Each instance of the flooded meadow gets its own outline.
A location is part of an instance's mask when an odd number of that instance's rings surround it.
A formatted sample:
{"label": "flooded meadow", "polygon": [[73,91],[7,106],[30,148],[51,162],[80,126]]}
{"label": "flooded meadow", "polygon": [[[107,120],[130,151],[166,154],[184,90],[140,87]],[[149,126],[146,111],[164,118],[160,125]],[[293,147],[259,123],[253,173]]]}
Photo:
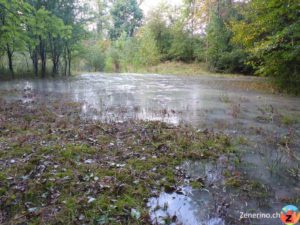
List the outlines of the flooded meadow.
{"label": "flooded meadow", "polygon": [[[70,221],[80,224],[111,224],[138,223],[197,225],[254,224],[281,224],[280,219],[244,219],[240,217],[241,213],[279,213],[283,206],[290,204],[300,205],[300,98],[273,93],[260,87],[265,80],[253,77],[197,76],[185,76],[129,74],[106,74],[85,74],[66,80],[23,80],[0,82],[0,94],[2,103],[0,125],[1,169],[9,174],[1,173],[1,206],[0,222],[9,224],[31,216],[38,221],[47,221],[47,215],[57,215],[64,204],[69,208],[75,207],[81,200],[68,201],[66,196],[73,197],[66,192],[65,198],[59,199],[62,194],[55,190],[55,186],[73,179],[72,165],[80,171],[84,164],[85,175],[80,174],[78,182],[73,181],[75,186],[81,182],[92,182],[92,186],[81,189],[88,200],[84,204],[95,204],[91,214],[81,209],[69,212]],[[49,200],[41,205],[28,193],[18,200],[18,193],[30,177],[39,174],[43,176],[49,165],[54,167],[47,174],[60,173],[60,182],[56,183],[48,177],[43,178],[47,188],[41,187],[40,194]],[[50,130],[46,136],[32,132],[30,137],[24,136],[23,130],[13,130],[8,123],[22,114],[21,110],[25,111],[22,121],[30,127],[36,121],[36,130],[42,127]],[[44,149],[32,165],[13,173],[13,168],[36,152],[31,146]],[[64,168],[63,163],[64,159],[51,159],[54,149],[65,158],[71,157],[70,168]],[[141,203],[135,203],[128,193],[135,190],[138,196],[142,187]],[[6,187],[16,188],[15,199],[9,199],[5,194]],[[19,204],[29,204],[23,208],[28,214],[16,213],[14,203]],[[109,200],[102,196],[112,187],[116,187]],[[56,139],[62,134],[63,144],[55,145]],[[125,174],[135,170],[138,171],[125,179]],[[76,153],[69,149],[72,144],[76,144]],[[107,172],[112,168],[118,175]],[[14,110],[21,113],[8,115]],[[4,205],[11,210],[3,209]],[[62,160],[61,164],[54,160]],[[123,187],[126,194],[122,194]]]}

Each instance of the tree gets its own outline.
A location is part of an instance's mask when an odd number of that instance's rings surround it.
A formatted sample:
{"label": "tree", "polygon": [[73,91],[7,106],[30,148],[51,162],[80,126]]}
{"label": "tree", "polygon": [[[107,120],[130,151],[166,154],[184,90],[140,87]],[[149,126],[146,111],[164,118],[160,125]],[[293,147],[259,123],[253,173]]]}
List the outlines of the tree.
{"label": "tree", "polygon": [[115,0],[112,7],[111,12],[112,21],[113,25],[109,32],[110,36],[111,39],[114,40],[118,39],[124,31],[126,33],[128,37],[132,37],[137,28],[141,26],[142,22],[143,15],[141,10],[136,0]]}
{"label": "tree", "polygon": [[[252,68],[247,64],[248,55],[242,46],[232,42],[233,33],[229,25],[232,20],[240,16],[238,9],[234,8],[241,3],[234,3],[230,0],[211,0],[203,3],[202,8],[202,12],[206,17],[205,21],[207,21],[205,31],[205,52],[203,48],[203,50],[197,51],[198,58],[202,59],[205,58],[205,62],[207,63],[209,70],[214,71],[223,72],[227,72],[250,73]],[[203,41],[200,41],[200,42],[203,47]]]}
{"label": "tree", "polygon": [[168,21],[169,15],[169,10],[170,6],[165,4],[163,4],[152,10],[148,16],[146,21],[145,28],[150,30],[156,42],[157,47],[160,53],[161,57],[162,60],[166,60],[170,59],[169,54],[172,42],[172,36],[170,26],[170,21]]}
{"label": "tree", "polygon": [[138,37],[137,35],[138,47],[137,57],[136,61],[141,65],[146,66],[151,66],[157,64],[160,60],[160,55],[156,40],[155,39],[153,34],[150,29],[144,28],[139,31]]}
{"label": "tree", "polygon": [[61,4],[56,8],[53,9],[55,15],[59,15],[59,18],[61,18],[67,26],[72,27],[72,31],[70,35],[67,39],[64,39],[63,55],[64,61],[64,76],[71,76],[71,71],[72,59],[75,51],[80,47],[80,42],[86,37],[86,32],[84,27],[86,23],[92,20],[92,16],[88,16],[92,13],[89,13],[88,8],[85,3],[83,5],[81,0],[62,0]]}
{"label": "tree", "polygon": [[99,41],[95,42],[97,43],[88,43],[88,46],[86,46],[84,56],[85,59],[89,70],[91,70],[94,72],[103,71],[105,66],[105,56],[106,58],[104,51],[105,53],[103,46],[103,42]]}
{"label": "tree", "polygon": [[28,43],[28,47],[31,57],[33,64],[35,75],[37,75],[38,71],[38,53],[41,60],[41,69],[42,77],[46,77],[47,48],[49,48],[52,62],[53,66],[52,74],[55,75],[58,73],[58,69],[59,59],[62,52],[63,46],[63,40],[70,38],[71,32],[71,27],[65,26],[63,21],[50,13],[42,7],[36,11],[32,17],[27,24],[27,29],[28,33],[31,38],[31,42]]}
{"label": "tree", "polygon": [[291,91],[300,93],[300,15],[299,13],[300,9],[299,0],[287,0],[289,1],[275,0],[264,1],[258,0],[253,0],[245,5],[244,9],[242,12],[243,18],[232,23],[232,29],[234,33],[234,42],[243,45],[246,49],[254,58],[252,61],[252,65],[257,69],[257,74],[274,77],[279,85]]}
{"label": "tree", "polygon": [[106,0],[96,0],[96,5],[97,7],[95,15],[96,19],[97,31],[98,36],[102,36],[103,37],[107,36],[107,30],[109,27],[109,12],[108,1]]}
{"label": "tree", "polygon": [[36,12],[33,16],[34,17],[29,24],[27,32],[29,33],[31,40],[28,45],[29,52],[33,62],[35,74],[37,74],[38,68],[38,60],[40,57],[41,65],[42,77],[45,77],[47,57],[49,55],[52,62],[52,74],[53,76],[59,73],[59,66],[61,63],[61,59],[63,55],[64,67],[64,75],[71,74],[71,70],[72,52],[76,50],[77,44],[81,41],[84,34],[83,25],[87,19],[86,18],[82,18],[86,9],[85,5],[78,0],[25,0],[34,8]]}
{"label": "tree", "polygon": [[30,57],[32,61],[33,69],[35,77],[39,76],[38,75],[38,62],[39,56],[38,45],[39,41],[38,36],[38,20],[36,12],[35,11],[34,15],[29,18],[27,23],[26,26],[26,31],[28,38],[27,44],[26,44]]}
{"label": "tree", "polygon": [[171,45],[169,52],[170,57],[174,59],[188,62],[189,61],[193,60],[194,56],[193,47],[193,40],[189,32],[184,30],[184,25],[183,23],[179,21],[172,26],[171,29],[172,40]]}
{"label": "tree", "polygon": [[208,47],[207,45],[207,62],[210,68],[210,70],[216,70],[214,69],[220,70],[224,69],[224,65],[221,64],[220,60],[222,56],[224,53],[229,51],[230,49],[229,43],[231,34],[229,30],[226,27],[222,19],[216,14],[215,14],[208,25],[207,30],[207,37],[206,35]]}
{"label": "tree", "polygon": [[14,74],[13,61],[13,56],[16,51],[22,51],[24,48],[26,40],[26,36],[23,29],[22,30],[22,25],[26,22],[27,12],[29,9],[29,5],[28,5],[22,1],[12,0],[10,1],[0,0],[0,46],[1,50],[6,52],[8,60],[8,68],[13,78]]}

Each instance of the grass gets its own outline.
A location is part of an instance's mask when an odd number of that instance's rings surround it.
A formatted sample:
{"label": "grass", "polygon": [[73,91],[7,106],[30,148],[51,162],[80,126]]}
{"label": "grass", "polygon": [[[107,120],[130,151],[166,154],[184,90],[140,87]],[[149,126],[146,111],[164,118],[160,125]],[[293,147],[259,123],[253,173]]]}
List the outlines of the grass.
{"label": "grass", "polygon": [[[172,61],[167,61],[154,66],[143,67],[137,68],[131,67],[127,67],[127,68],[122,70],[122,72],[141,73],[149,74],[153,74],[176,75],[192,76],[199,75],[208,75],[221,76],[222,74],[213,73],[209,71],[208,70],[205,64],[201,63],[188,63]],[[238,76],[237,74],[225,74],[228,76],[233,77]]]}
{"label": "grass", "polygon": [[221,102],[226,103],[230,103],[231,101],[230,97],[226,94],[222,94],[219,98]]}
{"label": "grass", "polygon": [[[160,191],[172,186],[180,186],[184,179],[177,173],[175,168],[187,159],[203,159],[216,160],[220,155],[233,153],[230,137],[222,134],[196,132],[192,127],[176,127],[158,122],[133,121],[125,123],[115,123],[107,124],[96,121],[82,120],[78,116],[80,105],[71,103],[59,104],[55,102],[44,105],[37,103],[31,107],[25,104],[7,103],[1,99],[0,110],[2,116],[0,122],[0,129],[1,143],[6,144],[0,151],[1,160],[0,171],[0,199],[1,223],[8,224],[18,224],[22,223],[33,224],[74,224],[78,223],[93,224],[150,224],[148,210],[146,206],[147,201],[152,195],[153,190]],[[197,181],[192,181],[192,187],[201,188],[204,184]],[[56,118],[56,115],[63,115],[63,118]]]}
{"label": "grass", "polygon": [[294,115],[283,114],[281,117],[281,123],[282,123],[287,126],[296,125],[294,124],[300,123],[300,117],[298,117]]}

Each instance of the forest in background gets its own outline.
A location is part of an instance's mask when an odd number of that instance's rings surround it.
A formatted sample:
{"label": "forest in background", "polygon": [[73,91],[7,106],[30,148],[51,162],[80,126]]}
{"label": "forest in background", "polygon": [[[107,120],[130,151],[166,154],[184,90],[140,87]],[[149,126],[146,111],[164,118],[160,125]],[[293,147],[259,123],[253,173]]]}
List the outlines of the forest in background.
{"label": "forest in background", "polygon": [[166,4],[162,4],[144,16],[141,7],[142,1],[132,0],[97,0],[93,1],[71,0],[0,0],[0,76],[23,77],[26,73],[37,77],[56,76],[70,76],[72,72],[80,71],[133,72],[137,69],[156,65],[163,62],[175,61],[204,64],[210,72],[252,74],[270,77],[282,88],[290,92],[299,93],[300,87],[300,5],[298,0],[257,0],[245,1],[223,0],[185,0],[180,8]]}

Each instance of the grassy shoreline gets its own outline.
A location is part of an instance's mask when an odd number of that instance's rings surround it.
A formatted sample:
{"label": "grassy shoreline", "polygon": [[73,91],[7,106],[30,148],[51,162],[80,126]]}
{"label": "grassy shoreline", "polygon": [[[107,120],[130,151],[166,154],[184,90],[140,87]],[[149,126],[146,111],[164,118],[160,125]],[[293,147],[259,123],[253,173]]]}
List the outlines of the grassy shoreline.
{"label": "grassy shoreline", "polygon": [[192,76],[199,76],[206,75],[220,77],[239,77],[244,76],[246,75],[238,74],[214,73],[209,71],[206,67],[206,65],[202,63],[188,63],[171,61],[167,61],[167,62],[160,63],[157,65],[145,67],[132,67],[130,66],[121,70],[121,72],[136,73],[152,74],[171,75]]}

